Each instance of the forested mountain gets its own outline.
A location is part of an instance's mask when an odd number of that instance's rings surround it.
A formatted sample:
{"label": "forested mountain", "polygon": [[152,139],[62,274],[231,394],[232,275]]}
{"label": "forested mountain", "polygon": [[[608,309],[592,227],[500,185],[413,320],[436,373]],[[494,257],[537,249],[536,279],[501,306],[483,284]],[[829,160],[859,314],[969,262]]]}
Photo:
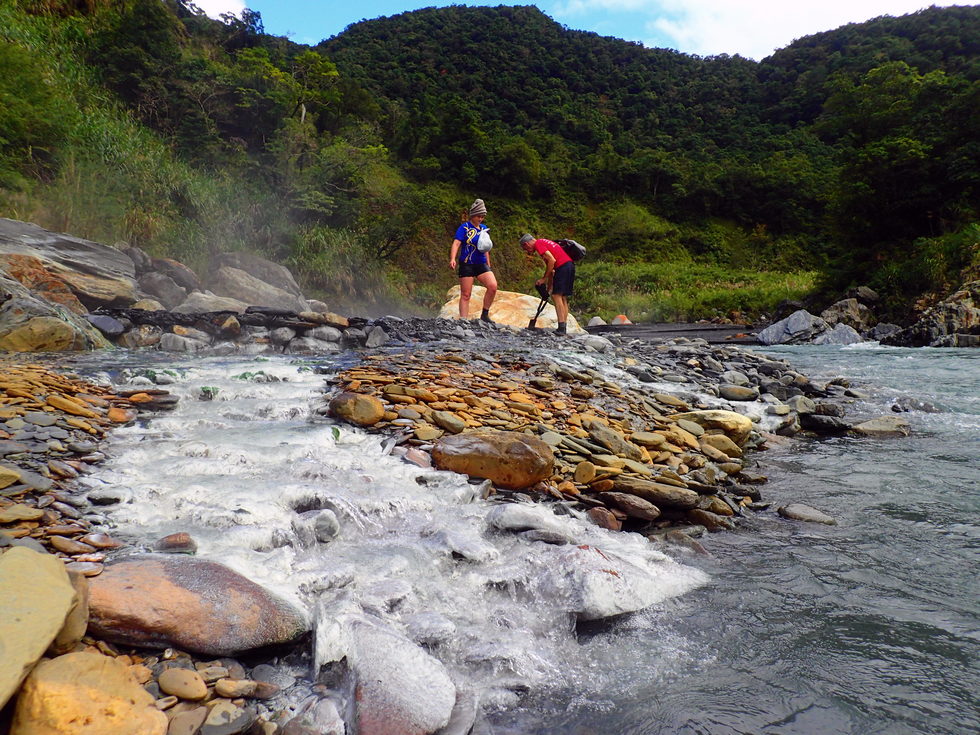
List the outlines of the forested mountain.
{"label": "forested mountain", "polygon": [[325,297],[363,301],[386,291],[430,307],[454,280],[443,263],[458,211],[476,196],[487,198],[498,244],[495,267],[504,286],[528,287],[528,267],[510,245],[523,230],[579,237],[591,247],[578,302],[592,309],[666,318],[705,316],[734,309],[755,313],[819,287],[828,294],[864,282],[883,291],[898,316],[921,294],[944,291],[977,266],[980,153],[980,7],[933,8],[899,18],[885,17],[800,39],[759,63],[735,56],[697,57],[564,28],[532,6],[430,8],[359,23],[312,49],[265,33],[258,13],[212,21],[185,0],[6,0],[0,11],[0,213],[110,241],[121,239],[206,266],[211,251],[247,248],[284,260]]}

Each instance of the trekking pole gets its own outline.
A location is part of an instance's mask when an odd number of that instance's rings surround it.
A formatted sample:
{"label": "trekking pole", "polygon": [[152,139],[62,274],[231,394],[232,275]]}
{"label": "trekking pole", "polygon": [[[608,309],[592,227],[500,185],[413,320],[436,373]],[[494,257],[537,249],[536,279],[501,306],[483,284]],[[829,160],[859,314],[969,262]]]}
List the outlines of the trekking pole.
{"label": "trekking pole", "polygon": [[528,329],[536,329],[536,321],[543,311],[548,301],[550,294],[545,284],[536,284],[535,288],[541,298],[541,300],[534,315],[530,320],[528,325]]}

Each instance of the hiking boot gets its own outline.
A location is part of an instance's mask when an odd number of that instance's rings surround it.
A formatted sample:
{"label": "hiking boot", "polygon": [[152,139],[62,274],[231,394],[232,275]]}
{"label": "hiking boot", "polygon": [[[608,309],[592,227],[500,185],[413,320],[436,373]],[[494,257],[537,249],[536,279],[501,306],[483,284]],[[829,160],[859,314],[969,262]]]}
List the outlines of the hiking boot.
{"label": "hiking boot", "polygon": [[482,315],[479,320],[479,321],[488,326],[497,327],[496,323],[487,315]]}
{"label": "hiking boot", "polygon": [[566,324],[560,323],[554,331],[555,335],[563,336],[567,335]]}

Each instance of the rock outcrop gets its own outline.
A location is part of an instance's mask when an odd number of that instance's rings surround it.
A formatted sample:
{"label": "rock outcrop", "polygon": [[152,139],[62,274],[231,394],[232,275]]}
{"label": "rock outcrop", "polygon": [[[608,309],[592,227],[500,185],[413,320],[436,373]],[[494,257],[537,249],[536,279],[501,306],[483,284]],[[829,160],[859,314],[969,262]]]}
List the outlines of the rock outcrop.
{"label": "rock outcrop", "polygon": [[883,337],[881,342],[888,345],[916,347],[921,346],[944,347],[980,347],[980,281],[974,281],[964,285],[946,299],[925,311],[917,322],[909,327]]}
{"label": "rock outcrop", "polygon": [[[490,310],[491,319],[498,324],[520,329],[528,327],[529,321],[535,314],[540,303],[540,298],[525,294],[507,291],[498,291]],[[453,286],[447,293],[447,301],[440,310],[439,318],[456,319],[459,314],[459,286]],[[481,286],[474,284],[469,307],[469,319],[478,319],[481,313],[485,289]],[[554,305],[550,301],[536,320],[536,326],[543,329],[554,328],[557,324],[557,317]],[[569,313],[566,330],[570,333],[585,333],[573,315]]]}
{"label": "rock outcrop", "polygon": [[121,306],[133,303],[137,298],[134,267],[131,259],[117,249],[91,241],[65,234],[51,232],[33,224],[0,218],[0,255],[30,256],[36,258],[52,276],[63,281],[85,307],[91,309],[104,305]]}

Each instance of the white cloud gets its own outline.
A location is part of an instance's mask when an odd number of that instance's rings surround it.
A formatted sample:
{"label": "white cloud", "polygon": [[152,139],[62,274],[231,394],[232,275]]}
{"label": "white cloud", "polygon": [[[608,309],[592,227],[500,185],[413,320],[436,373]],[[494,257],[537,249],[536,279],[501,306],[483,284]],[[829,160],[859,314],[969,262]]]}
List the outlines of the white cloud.
{"label": "white cloud", "polygon": [[217,18],[223,14],[229,13],[240,17],[242,11],[246,8],[246,4],[245,0],[193,0],[194,4],[206,13],[210,18]]}
{"label": "white cloud", "polygon": [[629,13],[632,17],[639,13],[646,17],[647,46],[669,45],[685,52],[702,55],[735,54],[760,59],[804,36],[836,28],[851,22],[861,22],[883,15],[902,15],[933,5],[948,5],[956,3],[939,0],[559,0],[552,9],[573,27],[575,18],[601,13]]}

